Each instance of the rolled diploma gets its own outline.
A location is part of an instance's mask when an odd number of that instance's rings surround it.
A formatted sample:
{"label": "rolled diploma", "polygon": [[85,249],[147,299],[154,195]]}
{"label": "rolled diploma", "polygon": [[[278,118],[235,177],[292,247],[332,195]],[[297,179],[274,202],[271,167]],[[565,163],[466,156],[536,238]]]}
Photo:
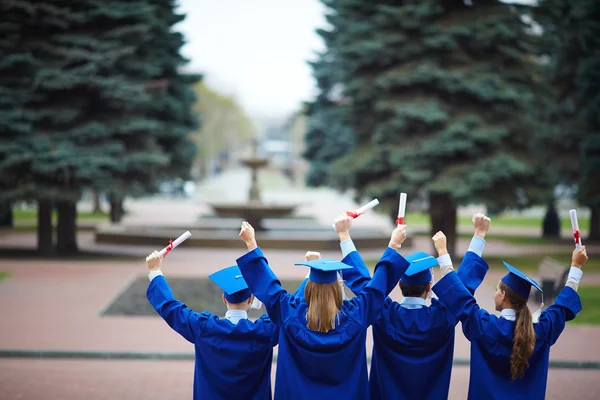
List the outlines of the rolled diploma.
{"label": "rolled diploma", "polygon": [[[373,208],[379,204],[379,200],[378,199],[374,199],[365,205],[356,210],[355,213],[359,215]],[[332,226],[335,230],[335,224],[332,224]],[[352,220],[355,218],[351,217],[349,218]]]}
{"label": "rolled diploma", "polygon": [[[171,250],[178,246],[180,244],[191,236],[191,232],[187,231],[184,233],[175,240],[172,244],[173,246]],[[163,258],[167,252],[168,248],[169,250],[169,245],[159,252],[159,253],[162,259]]]}
{"label": "rolled diploma", "polygon": [[[577,249],[581,248],[581,238],[579,230],[577,215],[576,211],[577,210],[573,209],[569,211],[572,227],[573,232],[574,236],[576,250]],[[579,238],[576,237],[579,236]]]}
{"label": "rolled diploma", "polygon": [[365,205],[356,210],[355,213],[360,215],[361,214],[366,212],[373,208],[379,204],[379,200],[378,199],[374,199]]}
{"label": "rolled diploma", "polygon": [[407,194],[405,193],[401,193],[400,196],[399,204],[398,219],[400,223],[400,224],[404,224],[404,220],[406,207],[406,202]]}

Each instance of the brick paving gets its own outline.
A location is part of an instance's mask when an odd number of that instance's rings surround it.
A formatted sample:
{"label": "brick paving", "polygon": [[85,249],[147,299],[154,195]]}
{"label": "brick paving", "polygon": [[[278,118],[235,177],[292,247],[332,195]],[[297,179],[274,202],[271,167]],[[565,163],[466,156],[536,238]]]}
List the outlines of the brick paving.
{"label": "brick paving", "polygon": [[[52,399],[73,400],[104,400],[108,399],[147,400],[188,399],[192,397],[193,370],[193,361],[129,361],[107,360],[46,360],[24,359],[0,359],[0,400],[48,400]],[[600,387],[597,383],[600,378],[600,371],[551,369],[549,373],[546,400],[561,400],[567,398],[576,398],[580,400],[594,400],[600,397]],[[449,400],[463,400],[467,398],[469,367],[454,367],[449,395]],[[275,365],[273,365],[272,379],[274,383]]]}

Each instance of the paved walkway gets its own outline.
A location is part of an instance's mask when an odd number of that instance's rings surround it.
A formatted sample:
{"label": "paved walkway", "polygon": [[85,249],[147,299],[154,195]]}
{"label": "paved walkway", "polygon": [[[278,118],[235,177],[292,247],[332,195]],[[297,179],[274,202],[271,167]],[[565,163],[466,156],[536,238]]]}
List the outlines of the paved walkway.
{"label": "paved walkway", "polygon": [[[4,400],[40,400],[51,399],[74,400],[101,400],[112,399],[143,400],[192,399],[193,361],[168,361],[58,360],[0,359],[0,398]],[[569,398],[581,400],[597,400],[600,395],[600,387],[597,383],[600,378],[600,372],[553,369],[549,371],[546,400],[561,400]],[[452,377],[449,395],[449,400],[463,400],[467,398],[469,367],[455,367],[452,372]],[[276,374],[273,367],[272,378]]]}

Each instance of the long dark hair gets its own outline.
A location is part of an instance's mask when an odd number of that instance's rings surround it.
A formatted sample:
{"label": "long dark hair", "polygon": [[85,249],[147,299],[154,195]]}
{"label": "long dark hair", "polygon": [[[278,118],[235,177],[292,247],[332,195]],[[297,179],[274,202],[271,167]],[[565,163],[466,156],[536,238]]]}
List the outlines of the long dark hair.
{"label": "long dark hair", "polygon": [[524,377],[525,371],[529,364],[528,362],[534,350],[536,341],[532,318],[532,316],[527,306],[527,299],[519,295],[505,284],[501,281],[498,288],[505,292],[508,300],[516,311],[516,321],[515,325],[513,347],[510,361],[511,369],[511,376],[512,380]]}

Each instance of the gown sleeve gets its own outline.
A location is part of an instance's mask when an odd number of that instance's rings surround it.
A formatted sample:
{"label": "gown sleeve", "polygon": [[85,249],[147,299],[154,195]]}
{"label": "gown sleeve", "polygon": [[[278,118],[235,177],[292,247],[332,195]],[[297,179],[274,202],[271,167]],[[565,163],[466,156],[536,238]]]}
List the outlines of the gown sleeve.
{"label": "gown sleeve", "polygon": [[472,294],[474,294],[476,290],[482,283],[489,269],[487,262],[482,257],[471,251],[467,251],[457,271],[457,275],[468,291]]}
{"label": "gown sleeve", "polygon": [[453,271],[447,274],[434,285],[433,290],[439,298],[448,309],[463,325],[463,331],[467,339],[471,341],[476,339],[482,335],[488,327],[490,319],[490,314],[486,311],[480,308],[472,294],[461,281],[457,273]]}
{"label": "gown sleeve", "polygon": [[364,287],[350,302],[350,303],[356,307],[358,318],[357,322],[364,326],[368,326],[374,323],[379,317],[384,305],[384,300],[393,289],[398,282],[401,276],[409,266],[409,262],[407,261],[393,249],[387,248],[375,267],[375,272],[372,279]]}
{"label": "gown sleeve", "polygon": [[152,279],[147,290],[147,299],[156,311],[174,331],[178,333],[191,343],[194,343],[196,337],[200,336],[208,320],[205,313],[198,313],[188,308],[186,305],[175,298],[164,276],[160,275]]}
{"label": "gown sleeve", "polygon": [[341,262],[354,267],[355,268],[349,269],[341,270],[342,276],[346,284],[355,295],[358,295],[365,286],[371,281],[371,277],[368,268],[364,262],[358,251],[352,251],[343,258]]}
{"label": "gown sleeve", "polygon": [[290,310],[290,305],[295,299],[292,295],[288,294],[285,289],[281,286],[280,282],[270,268],[266,259],[261,249],[257,248],[245,254],[236,261],[250,290],[265,306],[269,317],[274,323],[278,325],[286,321]]}
{"label": "gown sleeve", "polygon": [[573,320],[577,314],[581,311],[582,307],[581,301],[577,292],[570,287],[565,286],[557,297],[554,303],[541,313],[538,323],[536,325],[536,333],[538,337],[542,336],[551,346],[557,341],[565,326],[566,321]]}

